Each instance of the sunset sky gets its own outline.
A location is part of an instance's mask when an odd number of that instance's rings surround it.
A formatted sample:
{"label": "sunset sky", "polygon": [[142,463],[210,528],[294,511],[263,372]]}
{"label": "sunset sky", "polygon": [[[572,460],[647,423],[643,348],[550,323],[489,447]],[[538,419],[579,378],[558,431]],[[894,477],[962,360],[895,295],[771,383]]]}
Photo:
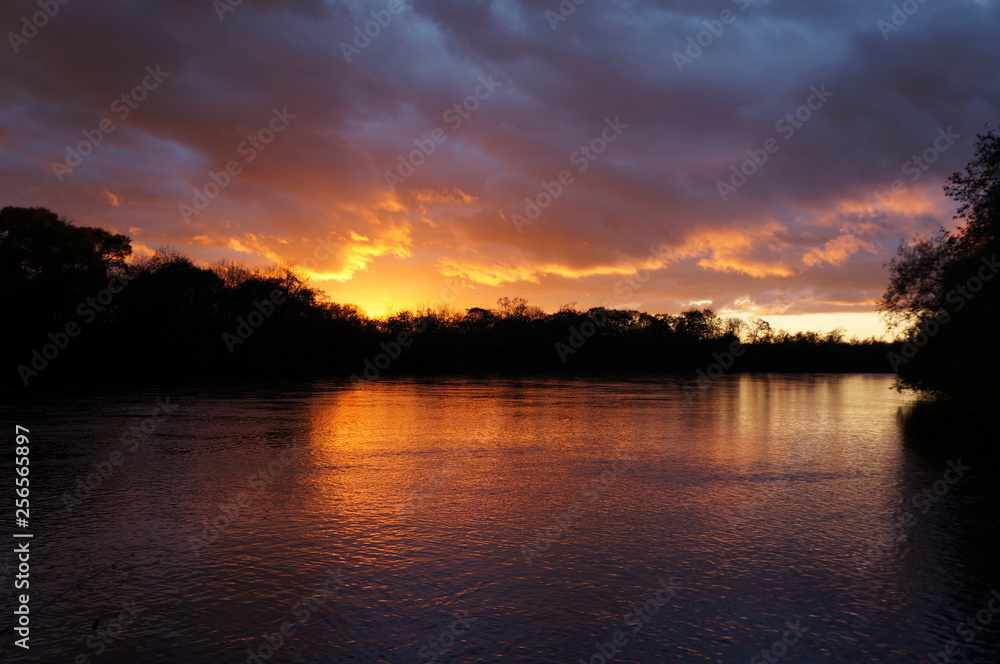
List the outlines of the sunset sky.
{"label": "sunset sky", "polygon": [[1000,120],[1000,23],[996,0],[877,2],[730,1],[494,0],[336,2],[259,0],[105,1],[8,0],[0,8],[0,26],[5,36],[0,63],[0,205],[45,206],[80,225],[95,225],[130,235],[138,256],[168,245],[204,264],[222,259],[295,265],[335,301],[358,304],[372,315],[426,305],[452,291],[454,307],[493,306],[499,296],[520,296],[550,312],[570,302],[676,314],[693,306],[764,317],[789,330],[843,328],[862,336],[882,332],[873,305],[886,286],[886,263],[902,239],[952,225],[954,206],[940,191],[945,178],[970,160],[978,132]]}

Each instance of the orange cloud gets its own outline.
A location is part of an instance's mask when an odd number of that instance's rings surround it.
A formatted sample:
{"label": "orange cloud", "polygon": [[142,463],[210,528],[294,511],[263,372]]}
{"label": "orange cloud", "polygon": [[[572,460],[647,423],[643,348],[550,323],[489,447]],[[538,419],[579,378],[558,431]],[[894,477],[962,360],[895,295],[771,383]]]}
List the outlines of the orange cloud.
{"label": "orange cloud", "polygon": [[109,190],[105,190],[103,194],[106,201],[113,207],[121,207],[122,198]]}
{"label": "orange cloud", "polygon": [[839,236],[825,243],[822,248],[816,247],[809,250],[803,257],[803,261],[806,266],[812,267],[824,263],[835,265],[840,265],[859,250],[863,249],[873,254],[878,254],[877,250],[872,243],[861,239],[855,235],[850,234]]}
{"label": "orange cloud", "polygon": [[419,203],[426,204],[438,202],[466,205],[466,206],[474,204],[478,202],[478,198],[470,195],[457,188],[439,190],[429,189],[422,189],[417,191],[414,197]]}
{"label": "orange cloud", "polygon": [[458,277],[473,283],[494,286],[517,282],[539,283],[544,276],[555,276],[570,279],[580,279],[593,276],[610,275],[633,275],[639,270],[633,265],[602,265],[584,268],[576,268],[556,263],[550,263],[538,265],[518,265],[492,260],[477,261],[445,258],[437,261],[437,269],[442,276],[450,278]]}
{"label": "orange cloud", "polygon": [[411,247],[412,241],[409,226],[404,223],[398,223],[380,228],[381,232],[372,239],[368,237],[352,231],[349,238],[341,241],[334,260],[339,266],[334,269],[319,267],[314,268],[306,267],[309,259],[304,260],[300,269],[310,281],[335,281],[342,282],[350,280],[357,272],[366,270],[373,260],[381,256],[388,255],[406,259],[412,255]]}
{"label": "orange cloud", "polygon": [[741,230],[724,229],[695,232],[675,253],[676,257],[699,258],[697,265],[703,268],[716,271],[742,273],[755,278],[794,276],[797,272],[780,258],[780,254],[789,248],[789,244],[776,236],[785,228],[778,222],[770,221],[751,229]]}
{"label": "orange cloud", "polygon": [[127,261],[133,263],[142,258],[152,257],[156,253],[153,249],[139,241],[131,240],[132,254],[128,257]]}

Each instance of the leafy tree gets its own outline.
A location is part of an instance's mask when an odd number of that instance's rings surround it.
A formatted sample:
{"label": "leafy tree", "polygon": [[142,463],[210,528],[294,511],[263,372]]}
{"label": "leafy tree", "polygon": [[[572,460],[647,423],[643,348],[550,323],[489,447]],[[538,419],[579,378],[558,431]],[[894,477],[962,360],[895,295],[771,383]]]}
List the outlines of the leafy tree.
{"label": "leafy tree", "polygon": [[0,310],[6,312],[0,318],[0,344],[4,355],[22,355],[40,338],[44,338],[46,334],[60,331],[75,318],[77,309],[85,300],[107,286],[111,275],[124,273],[127,269],[124,260],[132,253],[129,237],[97,228],[75,226],[45,208],[21,208],[8,206],[0,210]]}
{"label": "leafy tree", "polygon": [[693,309],[683,312],[677,321],[677,331],[681,334],[686,335],[698,340],[708,339],[714,337],[718,330],[718,322],[716,313],[710,309],[699,310]]}
{"label": "leafy tree", "polygon": [[977,136],[976,154],[965,170],[949,176],[944,191],[959,204],[955,217],[964,223],[954,231],[942,230],[937,236],[903,244],[890,264],[889,285],[879,304],[890,325],[900,329],[905,342],[898,354],[889,357],[898,375],[897,388],[911,389],[946,398],[977,401],[991,399],[997,395],[996,377],[1000,366],[1000,351],[995,340],[1000,321],[997,255],[1000,251],[1000,136],[987,127],[986,133]]}

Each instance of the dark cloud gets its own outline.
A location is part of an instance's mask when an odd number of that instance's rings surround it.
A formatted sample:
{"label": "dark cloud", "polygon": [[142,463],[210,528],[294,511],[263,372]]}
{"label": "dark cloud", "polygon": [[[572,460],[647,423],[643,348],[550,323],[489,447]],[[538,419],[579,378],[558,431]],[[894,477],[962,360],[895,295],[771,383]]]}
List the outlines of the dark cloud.
{"label": "dark cloud", "polygon": [[[170,244],[201,259],[300,260],[312,255],[318,237],[337,248],[314,275],[335,297],[375,308],[392,296],[430,301],[448,278],[463,282],[462,305],[488,305],[495,296],[527,294],[548,309],[572,300],[587,307],[614,295],[616,282],[642,267],[653,274],[631,300],[673,312],[683,303],[703,301],[734,310],[796,313],[867,311],[885,283],[884,264],[902,238],[950,224],[951,208],[939,191],[943,179],[970,159],[976,131],[1000,117],[998,14],[995,0],[925,3],[903,23],[890,2],[583,2],[569,15],[555,18],[560,3],[538,0],[442,1],[373,2],[245,1],[220,17],[211,1],[68,3],[14,53],[9,34],[0,61],[0,169],[5,204],[48,206],[75,220],[129,232],[142,248]],[[108,117],[116,128],[61,182],[52,167]],[[510,220],[568,169],[574,181],[520,234]],[[234,159],[241,171],[200,213],[186,220],[179,209]],[[780,148],[724,202],[717,185],[770,140]],[[112,105],[157,66],[170,74],[124,119]],[[608,117],[629,125],[582,173],[573,155],[599,138]],[[250,160],[241,146],[269,123],[276,107],[296,117]],[[23,18],[39,11],[37,2],[16,0],[0,7],[3,32],[20,33]],[[915,172],[912,158],[935,146],[942,129],[960,136]],[[399,170],[400,158],[421,164],[390,190],[384,173]],[[834,92],[818,109],[800,110],[817,88]],[[879,203],[896,179],[905,189]],[[482,76],[499,84],[483,96]],[[433,155],[413,151],[432,144]],[[448,138],[433,143],[435,129]]]}

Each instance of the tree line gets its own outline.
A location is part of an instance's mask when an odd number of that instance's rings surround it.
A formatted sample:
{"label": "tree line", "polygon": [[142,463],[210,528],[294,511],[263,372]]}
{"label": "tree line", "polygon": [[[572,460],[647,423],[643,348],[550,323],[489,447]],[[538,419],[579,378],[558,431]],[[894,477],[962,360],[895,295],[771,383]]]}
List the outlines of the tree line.
{"label": "tree line", "polygon": [[391,373],[524,373],[765,371],[778,372],[896,372],[898,387],[927,395],[941,403],[962,403],[981,410],[996,399],[1000,349],[995,341],[1000,322],[997,255],[1000,251],[1000,138],[989,128],[978,138],[974,160],[946,181],[945,193],[957,202],[958,228],[902,243],[889,268],[889,284],[879,306],[897,341],[846,339],[843,331],[787,333],[761,320],[722,316],[707,308],[673,314],[598,307],[583,311],[570,304],[548,314],[521,298],[500,298],[493,308],[474,307],[460,313],[443,307],[370,318],[354,305],[338,303],[309,287],[292,268],[256,269],[227,261],[204,267],[169,249],[133,261],[130,238],[98,228],[79,227],[44,208],[5,207],[0,212],[0,343],[5,385],[34,386],[68,381],[151,382],[174,379],[273,376],[339,376],[355,380],[374,380]]}
{"label": "tree line", "polygon": [[0,213],[0,296],[5,314],[0,325],[5,385],[51,385],[66,381],[149,382],[194,378],[301,376],[336,376],[369,381],[391,373],[494,372],[498,373],[693,372],[717,364],[727,371],[890,372],[890,355],[898,346],[873,339],[846,339],[841,329],[828,333],[775,331],[764,320],[720,316],[709,309],[683,311],[676,315],[597,307],[582,312],[570,304],[549,315],[521,298],[500,298],[493,308],[403,311],[378,319],[366,316],[357,306],[335,302],[306,285],[302,277],[289,268],[254,269],[228,261],[204,267],[169,249],[133,261],[129,237],[101,229],[76,226],[47,209],[6,207]]}

